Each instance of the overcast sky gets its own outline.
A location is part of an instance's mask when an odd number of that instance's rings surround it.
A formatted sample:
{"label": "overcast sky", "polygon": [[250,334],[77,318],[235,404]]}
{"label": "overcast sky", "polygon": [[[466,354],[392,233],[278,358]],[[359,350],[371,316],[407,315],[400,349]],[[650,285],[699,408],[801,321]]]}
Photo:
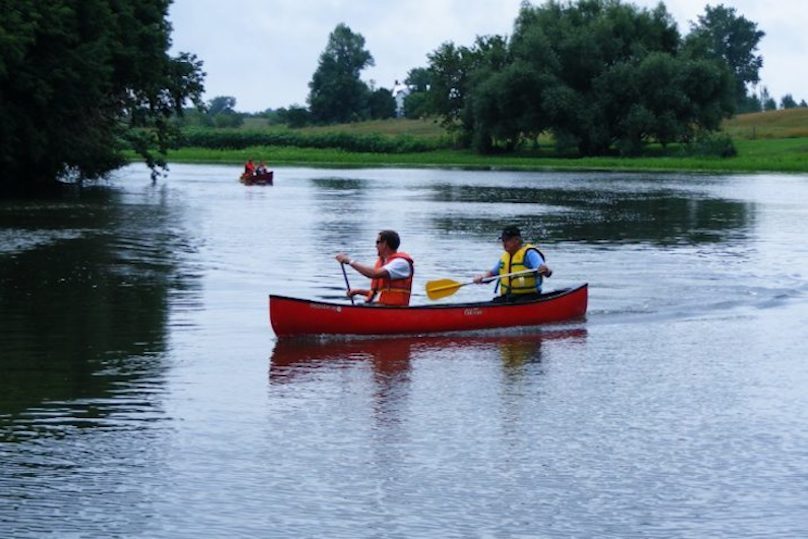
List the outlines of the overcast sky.
{"label": "overcast sky", "polygon": [[[236,109],[243,112],[255,112],[297,104],[305,105],[310,81],[330,34],[340,22],[366,38],[366,49],[374,56],[375,66],[362,71],[362,79],[379,87],[392,88],[395,81],[404,79],[411,68],[427,66],[427,55],[448,40],[460,45],[471,45],[477,35],[510,35],[522,0],[399,0],[395,2],[372,0],[175,0],[168,15],[173,27],[173,53],[182,51],[195,53],[204,62],[206,101],[218,96],[236,97]],[[798,101],[808,98],[808,68],[805,63],[808,50],[808,11],[805,0],[779,0],[775,2],[756,0],[705,1],[701,0],[669,0],[664,3],[684,36],[706,6],[723,4],[755,23],[767,34],[761,41],[758,52],[765,59],[760,82],[778,102],[788,92]],[[657,0],[633,0],[634,5],[653,8]]]}

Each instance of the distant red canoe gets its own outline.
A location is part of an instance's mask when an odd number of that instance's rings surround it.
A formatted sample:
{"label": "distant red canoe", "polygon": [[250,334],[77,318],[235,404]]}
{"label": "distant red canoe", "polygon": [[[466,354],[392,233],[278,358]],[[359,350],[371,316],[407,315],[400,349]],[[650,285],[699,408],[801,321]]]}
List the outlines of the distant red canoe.
{"label": "distant red canoe", "polygon": [[584,284],[577,287],[551,292],[534,301],[515,303],[502,303],[482,302],[447,305],[443,304],[403,307],[386,307],[371,305],[350,305],[293,298],[273,295],[269,295],[269,311],[271,327],[278,337],[289,337],[323,335],[403,335],[437,333],[534,326],[574,319],[583,316],[586,312],[588,300],[588,285]]}
{"label": "distant red canoe", "polygon": [[273,181],[274,171],[270,171],[265,173],[255,174],[252,175],[246,172],[241,175],[240,180],[241,183],[247,185],[273,185]]}

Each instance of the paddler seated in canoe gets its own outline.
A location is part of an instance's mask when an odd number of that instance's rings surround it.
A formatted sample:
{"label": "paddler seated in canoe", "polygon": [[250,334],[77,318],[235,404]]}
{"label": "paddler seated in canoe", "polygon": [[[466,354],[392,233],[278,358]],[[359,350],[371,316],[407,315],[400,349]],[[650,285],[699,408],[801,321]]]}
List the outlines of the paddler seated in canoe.
{"label": "paddler seated in canoe", "polygon": [[[491,277],[502,276],[498,279],[499,295],[492,300],[498,302],[527,301],[540,298],[543,277],[550,277],[552,273],[551,269],[546,265],[544,256],[538,248],[531,244],[523,241],[520,229],[515,226],[506,226],[499,238],[502,242],[504,251],[500,258],[488,273],[475,276],[474,282],[478,284],[489,282]],[[520,272],[525,272],[519,275],[509,275]]]}
{"label": "paddler seated in canoe", "polygon": [[336,254],[336,260],[343,264],[347,264],[359,273],[371,279],[371,289],[349,289],[346,294],[350,297],[358,295],[364,295],[367,302],[381,305],[404,306],[409,305],[414,271],[414,262],[408,254],[397,250],[400,245],[400,238],[397,232],[390,230],[381,230],[376,240],[376,246],[378,258],[373,266],[360,263],[344,253]]}
{"label": "paddler seated in canoe", "polygon": [[261,175],[266,174],[269,172],[267,167],[266,166],[265,161],[261,160],[256,170],[256,175]]}
{"label": "paddler seated in canoe", "polygon": [[248,159],[248,160],[245,164],[243,176],[248,177],[255,175],[256,171],[256,168],[254,163],[252,159]]}

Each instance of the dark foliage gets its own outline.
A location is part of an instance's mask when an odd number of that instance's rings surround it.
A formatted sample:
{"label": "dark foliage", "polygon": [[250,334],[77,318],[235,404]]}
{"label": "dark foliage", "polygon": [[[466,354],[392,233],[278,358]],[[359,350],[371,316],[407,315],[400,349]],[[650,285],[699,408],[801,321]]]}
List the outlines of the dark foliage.
{"label": "dark foliage", "polygon": [[448,127],[459,131],[459,139],[480,152],[509,151],[545,132],[553,133],[560,152],[574,151],[580,155],[606,154],[615,151],[628,155],[640,153],[647,142],[690,142],[703,132],[719,129],[721,120],[734,112],[733,77],[724,60],[695,47],[685,50],[675,24],[662,3],[651,11],[615,0],[580,0],[574,3],[562,3],[551,0],[538,7],[523,3],[510,40],[497,36],[479,37],[471,48],[445,43],[430,55],[430,108]]}
{"label": "dark foliage", "polygon": [[214,149],[240,149],[256,146],[283,146],[319,148],[332,148],[355,152],[386,153],[408,153],[434,150],[442,146],[442,143],[405,135],[395,136],[384,136],[376,134],[322,133],[306,133],[294,131],[276,132],[223,129],[184,129],[183,133],[182,144],[186,146]]}
{"label": "dark foliage", "polygon": [[132,147],[153,167],[161,165],[164,152],[172,143],[170,116],[181,111],[183,103],[190,100],[198,104],[202,88],[201,62],[192,55],[184,53],[175,58],[168,57],[171,27],[166,19],[169,0],[147,0],[127,2],[97,0],[73,1],[1,0],[0,5],[0,121],[0,186],[6,190],[23,187],[34,191],[45,188],[63,178],[92,179],[100,177],[123,164],[122,150]]}

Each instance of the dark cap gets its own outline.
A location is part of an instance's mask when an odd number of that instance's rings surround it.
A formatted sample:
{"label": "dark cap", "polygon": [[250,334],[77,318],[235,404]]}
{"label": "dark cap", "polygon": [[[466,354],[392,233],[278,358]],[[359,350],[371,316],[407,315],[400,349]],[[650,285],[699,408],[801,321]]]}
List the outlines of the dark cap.
{"label": "dark cap", "polygon": [[503,240],[508,239],[514,237],[521,237],[521,233],[520,229],[516,226],[506,226],[503,230],[499,238],[497,239]]}

